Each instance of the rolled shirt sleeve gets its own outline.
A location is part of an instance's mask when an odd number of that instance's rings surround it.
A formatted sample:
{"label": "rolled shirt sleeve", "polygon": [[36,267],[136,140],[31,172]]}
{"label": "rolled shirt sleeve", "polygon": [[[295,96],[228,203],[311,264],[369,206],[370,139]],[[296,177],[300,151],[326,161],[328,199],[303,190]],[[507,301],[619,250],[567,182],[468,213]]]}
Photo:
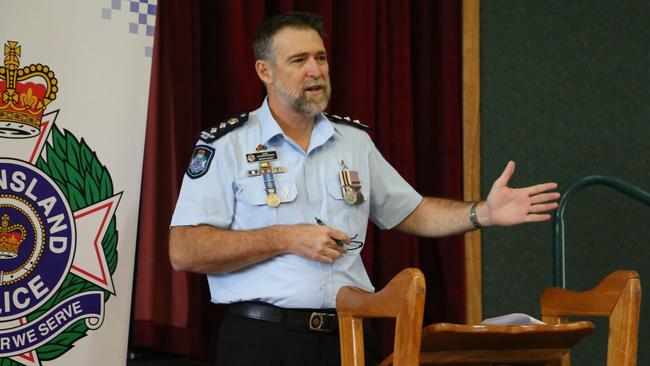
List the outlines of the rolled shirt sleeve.
{"label": "rolled shirt sleeve", "polygon": [[382,229],[390,229],[396,226],[412,213],[422,201],[422,197],[385,159],[377,149],[373,146],[369,154],[369,165],[371,174],[370,213],[370,218],[376,225]]}
{"label": "rolled shirt sleeve", "polygon": [[172,217],[171,226],[185,226],[210,225],[220,228],[229,228],[232,222],[234,210],[233,172],[232,163],[227,154],[223,154],[224,145],[228,142],[223,139],[212,145],[207,145],[200,140],[197,144],[195,150],[203,146],[214,148],[214,154],[205,173],[199,177],[193,179],[187,172],[184,176],[179,196],[174,213]]}

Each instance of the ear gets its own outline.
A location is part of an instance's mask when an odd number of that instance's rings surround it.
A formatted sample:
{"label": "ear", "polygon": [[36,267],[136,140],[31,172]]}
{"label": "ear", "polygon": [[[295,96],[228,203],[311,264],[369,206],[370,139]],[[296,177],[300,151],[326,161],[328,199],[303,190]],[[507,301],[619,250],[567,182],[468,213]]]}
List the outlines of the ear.
{"label": "ear", "polygon": [[266,84],[271,84],[273,79],[272,71],[271,66],[269,62],[265,60],[256,60],[255,64],[255,68],[259,78]]}

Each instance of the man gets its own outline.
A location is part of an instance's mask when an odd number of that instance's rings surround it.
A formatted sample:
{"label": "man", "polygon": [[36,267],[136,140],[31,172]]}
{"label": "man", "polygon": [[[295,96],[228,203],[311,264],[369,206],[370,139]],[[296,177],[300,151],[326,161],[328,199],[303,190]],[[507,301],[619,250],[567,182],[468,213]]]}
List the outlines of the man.
{"label": "man", "polygon": [[286,13],[268,19],[256,33],[254,44],[256,72],[267,89],[267,98],[258,110],[227,121],[202,133],[183,183],[170,231],[170,258],[175,270],[207,273],[213,302],[228,304],[220,335],[217,356],[219,365],[330,365],[339,363],[337,324],[334,310],[337,291],[342,286],[350,285],[373,291],[359,254],[366,232],[368,218],[383,229],[395,228],[410,234],[434,237],[455,234],[490,225],[503,226],[550,219],[545,212],[556,208],[559,194],[550,192],[557,185],[549,183],[521,189],[508,189],[507,184],[515,168],[511,161],[494,184],[485,202],[469,203],[420,196],[383,158],[358,122],[323,114],[331,93],[327,56],[323,43],[324,31],[320,17],[306,13]]}

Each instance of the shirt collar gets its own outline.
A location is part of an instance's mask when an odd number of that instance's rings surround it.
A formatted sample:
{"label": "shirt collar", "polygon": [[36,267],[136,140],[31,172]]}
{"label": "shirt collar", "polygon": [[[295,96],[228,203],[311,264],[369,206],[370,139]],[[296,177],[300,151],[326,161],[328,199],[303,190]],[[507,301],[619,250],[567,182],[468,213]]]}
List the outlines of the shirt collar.
{"label": "shirt collar", "polygon": [[268,105],[268,98],[265,98],[261,108],[260,119],[261,132],[261,136],[262,144],[264,145],[277,135],[282,135],[283,133],[282,129],[272,115],[272,114]]}
{"label": "shirt collar", "polygon": [[[261,107],[260,116],[261,136],[262,144],[267,144],[270,140],[279,135],[285,136],[282,129],[274,118],[268,104],[268,98],[265,99]],[[317,115],[310,142],[310,150],[323,144],[332,137],[335,133],[340,134],[335,128],[331,121],[321,112]]]}
{"label": "shirt collar", "polygon": [[335,133],[335,129],[331,121],[321,112],[317,117],[315,123],[312,133],[310,145],[310,151],[317,147],[322,145],[326,143]]}

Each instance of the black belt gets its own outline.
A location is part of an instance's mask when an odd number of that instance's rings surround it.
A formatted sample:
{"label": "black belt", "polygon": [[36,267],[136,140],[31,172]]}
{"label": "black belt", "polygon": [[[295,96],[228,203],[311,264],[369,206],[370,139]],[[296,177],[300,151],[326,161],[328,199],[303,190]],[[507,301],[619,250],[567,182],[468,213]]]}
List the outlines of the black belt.
{"label": "black belt", "polygon": [[229,304],[226,309],[226,314],[272,322],[281,324],[288,328],[299,330],[305,330],[325,332],[332,332],[338,330],[338,321],[335,309],[292,309],[282,308],[261,302],[240,302]]}

